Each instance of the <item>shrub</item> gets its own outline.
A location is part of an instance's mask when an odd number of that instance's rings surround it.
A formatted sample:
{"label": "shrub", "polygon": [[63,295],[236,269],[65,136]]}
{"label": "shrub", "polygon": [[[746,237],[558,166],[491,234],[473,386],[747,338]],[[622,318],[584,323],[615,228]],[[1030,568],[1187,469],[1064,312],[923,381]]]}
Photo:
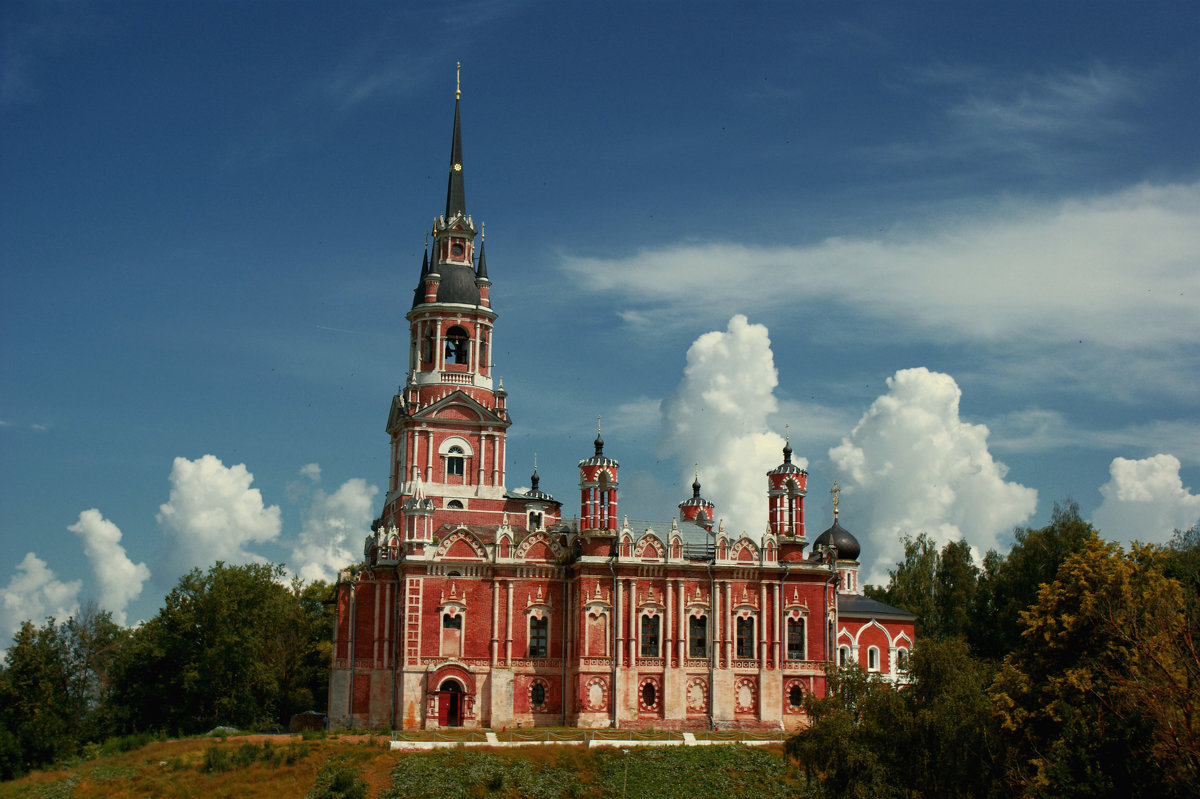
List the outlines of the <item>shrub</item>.
{"label": "shrub", "polygon": [[337,757],[326,761],[317,774],[313,789],[306,794],[306,799],[365,799],[367,792],[367,784],[345,758]]}

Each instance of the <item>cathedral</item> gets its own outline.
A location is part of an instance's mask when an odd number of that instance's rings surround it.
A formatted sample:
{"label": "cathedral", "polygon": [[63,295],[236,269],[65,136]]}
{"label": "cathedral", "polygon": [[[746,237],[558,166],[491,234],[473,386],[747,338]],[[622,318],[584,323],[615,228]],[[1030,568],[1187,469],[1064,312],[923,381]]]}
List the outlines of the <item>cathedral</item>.
{"label": "cathedral", "polygon": [[445,213],[436,218],[409,313],[409,374],[391,403],[387,424],[390,471],[382,511],[365,542],[363,562],[339,574],[328,711],[329,726],[404,729],[541,726],[761,729],[796,729],[804,726],[803,701],[807,694],[825,695],[827,664],[852,662],[891,681],[899,680],[914,639],[914,616],[858,594],[859,542],[838,522],[836,483],[833,525],[809,542],[805,525],[806,471],[793,463],[790,445],[783,447],[780,464],[764,475],[763,494],[770,520],[762,536],[728,536],[698,480],[667,522],[632,522],[619,515],[619,465],[597,430],[594,451],[578,462],[579,504],[564,511],[563,502],[540,490],[536,467],[527,492],[506,489],[506,391],[493,375],[489,349],[498,314],[492,307],[484,242],[466,208],[460,126],[460,93],[456,94]]}

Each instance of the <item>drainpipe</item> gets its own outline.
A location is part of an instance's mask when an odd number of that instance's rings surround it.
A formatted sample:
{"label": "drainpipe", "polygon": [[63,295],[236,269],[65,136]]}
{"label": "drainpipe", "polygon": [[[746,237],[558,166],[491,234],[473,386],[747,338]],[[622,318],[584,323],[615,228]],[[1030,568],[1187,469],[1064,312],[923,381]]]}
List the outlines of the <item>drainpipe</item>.
{"label": "drainpipe", "polygon": [[350,669],[348,715],[348,722],[352,729],[354,725],[355,662],[356,646],[356,598],[357,594],[354,582],[358,575],[353,575],[349,585],[350,595],[350,628],[349,653]]}
{"label": "drainpipe", "polygon": [[[832,596],[832,606],[833,626],[827,647],[827,661],[836,665],[836,659],[838,627],[837,596],[835,587]],[[836,563],[837,551],[835,547],[827,547],[823,553],[830,567],[831,575],[825,582],[827,597],[831,584],[835,584],[838,577]]]}
{"label": "drainpipe", "polygon": [[608,564],[612,578],[612,587],[610,597],[610,606],[613,612],[610,622],[612,645],[611,651],[612,659],[612,665],[609,702],[611,719],[609,724],[614,728],[618,728],[616,690],[618,671],[618,659],[620,655],[620,647],[617,638],[617,614],[622,611],[616,606],[617,598],[617,579],[614,566],[619,550],[614,549],[614,553],[609,559]]}
{"label": "drainpipe", "polygon": [[[790,564],[785,561],[781,561],[785,571],[781,577],[779,601],[777,634],[780,640],[780,655],[777,665],[779,672],[781,688],[787,683],[784,674],[784,664],[788,658],[788,634],[785,609],[786,599],[786,583],[790,574]],[[781,716],[780,726],[781,730],[785,728],[784,722]],[[807,642],[805,641],[805,654],[807,654]],[[807,628],[804,632],[807,637]],[[788,701],[786,695],[784,701]]]}
{"label": "drainpipe", "polygon": [[706,569],[708,573],[710,586],[708,622],[708,643],[710,648],[709,661],[708,714],[710,729],[715,728],[714,705],[715,684],[714,686],[717,651],[715,629],[716,623],[715,584],[711,561],[706,563]]}
{"label": "drainpipe", "polygon": [[566,694],[567,650],[567,639],[571,616],[568,600],[568,569],[564,564],[562,574],[562,596],[563,618],[563,629],[561,635],[561,648],[560,701],[562,720],[562,726],[566,726],[567,711]]}

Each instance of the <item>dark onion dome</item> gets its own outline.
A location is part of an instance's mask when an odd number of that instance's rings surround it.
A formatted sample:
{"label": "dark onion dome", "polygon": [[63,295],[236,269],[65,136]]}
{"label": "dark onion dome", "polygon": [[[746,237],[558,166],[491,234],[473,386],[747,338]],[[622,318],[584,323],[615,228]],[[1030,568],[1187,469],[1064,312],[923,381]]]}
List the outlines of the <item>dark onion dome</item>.
{"label": "dark onion dome", "polygon": [[861,551],[859,542],[849,531],[845,530],[836,518],[831,526],[817,537],[812,546],[813,554],[818,553],[823,546],[832,546],[836,548],[838,560],[857,561]]}
{"label": "dark onion dome", "polygon": [[441,276],[436,297],[436,303],[452,303],[468,305],[480,305],[479,287],[475,279],[475,273],[471,266],[442,263],[438,270]]}
{"label": "dark onion dome", "polygon": [[590,465],[618,466],[618,461],[607,457],[603,454],[604,441],[602,437],[599,433],[594,441],[595,452],[594,456],[580,462],[579,466]]}
{"label": "dark onion dome", "polygon": [[698,506],[706,508],[710,508],[714,505],[700,495],[701,486],[697,476],[692,485],[693,492],[692,497],[679,504],[679,508]]}
{"label": "dark onion dome", "polygon": [[793,464],[791,459],[793,451],[788,442],[783,449],[784,462],[772,470],[767,474],[806,474],[805,470],[800,468]]}
{"label": "dark onion dome", "polygon": [[524,493],[526,498],[553,502],[554,500],[552,496],[540,490],[539,485],[540,479],[536,467],[530,478],[531,484],[530,490]]}

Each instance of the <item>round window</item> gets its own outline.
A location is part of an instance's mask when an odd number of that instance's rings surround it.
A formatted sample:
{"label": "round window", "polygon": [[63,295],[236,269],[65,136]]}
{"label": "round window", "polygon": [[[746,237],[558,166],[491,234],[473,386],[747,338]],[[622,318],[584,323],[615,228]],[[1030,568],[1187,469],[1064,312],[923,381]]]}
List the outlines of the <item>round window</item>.
{"label": "round window", "polygon": [[545,704],[546,692],[544,684],[540,683],[536,683],[532,685],[530,697],[532,705],[536,707]]}

